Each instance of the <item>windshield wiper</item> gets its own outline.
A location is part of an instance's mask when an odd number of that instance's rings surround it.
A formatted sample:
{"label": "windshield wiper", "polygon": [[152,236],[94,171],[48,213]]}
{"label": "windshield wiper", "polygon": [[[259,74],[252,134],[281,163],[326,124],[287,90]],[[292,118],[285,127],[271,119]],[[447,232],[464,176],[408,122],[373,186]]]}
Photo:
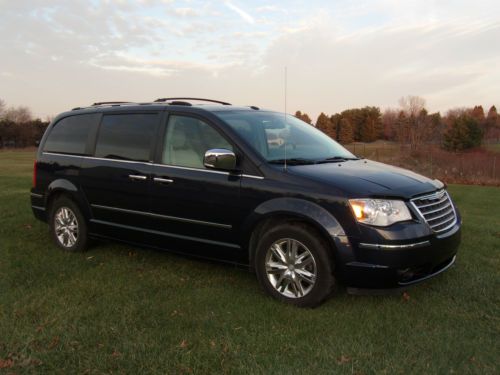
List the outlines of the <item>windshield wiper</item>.
{"label": "windshield wiper", "polygon": [[338,156],[334,156],[332,157],[331,157],[323,159],[316,161],[317,164],[323,163],[338,162],[343,162],[349,160],[359,160],[358,158],[354,158]]}
{"label": "windshield wiper", "polygon": [[272,164],[284,164],[286,160],[286,163],[290,165],[300,165],[315,164],[315,160],[303,158],[287,158],[287,159],[279,159],[269,160],[268,162]]}

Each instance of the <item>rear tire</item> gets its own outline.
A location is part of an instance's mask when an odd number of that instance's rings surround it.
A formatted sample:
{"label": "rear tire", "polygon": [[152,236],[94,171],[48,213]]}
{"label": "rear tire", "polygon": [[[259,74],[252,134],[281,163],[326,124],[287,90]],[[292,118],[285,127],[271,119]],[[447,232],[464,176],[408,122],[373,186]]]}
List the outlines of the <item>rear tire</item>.
{"label": "rear tire", "polygon": [[55,199],[50,207],[49,226],[51,236],[55,244],[64,251],[75,252],[81,252],[86,250],[88,239],[88,230],[86,221],[76,203],[64,195]]}
{"label": "rear tire", "polygon": [[315,229],[305,224],[292,222],[279,225],[266,231],[257,245],[255,257],[255,270],[261,287],[269,294],[276,299],[300,307],[315,307],[321,304],[331,293],[335,284],[332,266],[332,259],[328,246]]}

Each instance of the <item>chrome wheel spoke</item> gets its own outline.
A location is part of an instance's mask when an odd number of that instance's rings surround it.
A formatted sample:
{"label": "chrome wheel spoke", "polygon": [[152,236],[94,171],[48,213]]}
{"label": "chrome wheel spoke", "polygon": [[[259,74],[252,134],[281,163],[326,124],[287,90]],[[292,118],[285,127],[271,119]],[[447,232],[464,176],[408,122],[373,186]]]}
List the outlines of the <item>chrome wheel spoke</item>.
{"label": "chrome wheel spoke", "polygon": [[285,254],[279,245],[275,244],[271,247],[271,249],[272,251],[279,260],[286,264],[287,262],[287,258]]}
{"label": "chrome wheel spoke", "polygon": [[69,236],[67,232],[65,231],[62,236],[63,240],[63,244],[64,246],[68,246],[69,238]]}
{"label": "chrome wheel spoke", "polygon": [[297,284],[299,288],[299,290],[302,296],[303,294],[304,296],[304,289],[302,284],[298,278],[297,280]]}
{"label": "chrome wheel spoke", "polygon": [[303,296],[304,294],[304,289],[301,283],[299,278],[296,278],[293,280],[294,292],[297,297]]}
{"label": "chrome wheel spoke", "polygon": [[296,270],[298,277],[302,280],[303,280],[309,284],[314,284],[315,280],[315,275],[307,271],[303,270]]}
{"label": "chrome wheel spoke", "polygon": [[282,273],[278,279],[276,283],[276,288],[279,288],[285,279],[285,273]]}
{"label": "chrome wheel spoke", "polygon": [[70,232],[68,232],[69,246],[73,246],[76,242],[76,237],[74,233]]}
{"label": "chrome wheel spoke", "polygon": [[286,271],[282,269],[268,269],[267,272],[268,274],[281,275],[285,273]]}
{"label": "chrome wheel spoke", "polygon": [[297,266],[306,264],[312,260],[311,253],[308,251],[302,253],[296,258],[296,262],[295,263]]}
{"label": "chrome wheel spoke", "polygon": [[290,283],[290,280],[287,278],[283,278],[281,283],[279,285],[278,283],[279,290],[282,294],[286,290]]}
{"label": "chrome wheel spoke", "polygon": [[77,225],[75,224],[71,224],[67,226],[68,229],[73,232],[76,232],[77,228]]}
{"label": "chrome wheel spoke", "polygon": [[288,240],[287,243],[289,254],[289,260],[291,263],[295,263],[297,257],[298,243],[297,241]]}
{"label": "chrome wheel spoke", "polygon": [[266,266],[268,274],[269,273],[282,273],[286,271],[288,267],[284,264],[275,262],[268,262]]}

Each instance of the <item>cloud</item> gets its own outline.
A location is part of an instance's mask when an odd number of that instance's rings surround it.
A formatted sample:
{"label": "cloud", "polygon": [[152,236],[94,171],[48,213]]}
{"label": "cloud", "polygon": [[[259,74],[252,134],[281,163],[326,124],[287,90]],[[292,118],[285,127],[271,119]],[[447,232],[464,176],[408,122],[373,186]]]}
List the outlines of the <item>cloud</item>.
{"label": "cloud", "polygon": [[198,16],[198,12],[194,9],[185,7],[183,8],[175,8],[174,11],[175,14],[178,15],[185,17],[190,16]]}
{"label": "cloud", "polygon": [[[398,98],[404,95],[411,94],[427,97],[430,110],[443,110],[456,104],[465,105],[479,104],[487,100],[500,102],[500,92],[491,96],[491,88],[500,85],[498,67],[500,63],[500,54],[493,46],[496,40],[500,40],[500,22],[465,26],[458,21],[430,25],[385,27],[357,32],[346,36],[327,26],[310,27],[280,37],[269,47],[262,62],[267,66],[267,74],[277,74],[283,66],[288,66],[289,98],[291,108],[309,108],[315,115],[324,110],[331,113],[354,106],[373,105],[385,107],[397,104]],[[274,104],[279,105],[279,99]]]}
{"label": "cloud", "polygon": [[229,1],[225,1],[225,3],[224,3],[228,8],[236,13],[246,22],[250,24],[254,24],[255,23],[255,19],[249,14]]}
{"label": "cloud", "polygon": [[274,5],[266,5],[264,6],[260,6],[255,9],[256,12],[259,13],[271,13],[278,12],[287,13],[287,10],[283,8],[279,8],[278,6]]}
{"label": "cloud", "polygon": [[350,2],[343,0],[329,2],[289,0],[286,9],[258,1],[243,3],[255,16],[240,8],[236,0],[223,2],[192,0],[188,2],[157,0],[127,1],[41,0],[34,5],[27,2],[4,2],[0,1],[0,83],[2,98],[12,105],[31,105],[35,113],[52,115],[67,108],[95,101],[120,98],[143,100],[167,94],[216,97],[237,103],[250,104],[281,110],[283,106],[283,67],[288,66],[289,108],[304,110],[314,117],[321,111],[332,113],[354,106],[375,105],[383,107],[396,105],[400,96],[411,94],[425,97],[431,110],[445,110],[450,107],[478,104],[500,104],[500,52],[497,46],[500,35],[500,4],[489,0],[472,7],[465,0],[457,0],[452,6],[443,2],[409,0],[402,3],[392,0]]}

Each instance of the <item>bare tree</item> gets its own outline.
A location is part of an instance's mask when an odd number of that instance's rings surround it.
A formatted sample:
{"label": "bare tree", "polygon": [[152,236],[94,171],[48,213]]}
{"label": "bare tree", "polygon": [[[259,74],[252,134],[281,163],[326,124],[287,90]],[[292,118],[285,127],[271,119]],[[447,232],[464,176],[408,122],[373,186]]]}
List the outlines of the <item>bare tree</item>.
{"label": "bare tree", "polygon": [[403,97],[399,99],[399,104],[401,108],[406,114],[408,116],[414,116],[414,117],[418,116],[423,109],[425,109],[426,104],[425,99],[417,96],[413,96],[409,95],[410,96]]}
{"label": "bare tree", "polygon": [[398,122],[399,110],[389,108],[384,111],[382,115],[383,135],[386,140],[392,140],[396,139],[397,133],[397,126]]}
{"label": "bare tree", "polygon": [[3,114],[3,118],[9,121],[19,124],[26,123],[32,120],[33,118],[31,111],[28,107],[22,106],[18,106],[20,107],[14,107],[6,109]]}
{"label": "bare tree", "polygon": [[408,118],[408,125],[407,130],[408,134],[404,138],[409,141],[412,151],[417,150],[422,141],[428,121],[427,111],[425,108],[425,99],[417,96],[413,96],[402,97],[399,101],[402,110]]}
{"label": "bare tree", "polygon": [[0,120],[3,116],[3,114],[5,110],[6,106],[6,105],[5,101],[0,98]]}

